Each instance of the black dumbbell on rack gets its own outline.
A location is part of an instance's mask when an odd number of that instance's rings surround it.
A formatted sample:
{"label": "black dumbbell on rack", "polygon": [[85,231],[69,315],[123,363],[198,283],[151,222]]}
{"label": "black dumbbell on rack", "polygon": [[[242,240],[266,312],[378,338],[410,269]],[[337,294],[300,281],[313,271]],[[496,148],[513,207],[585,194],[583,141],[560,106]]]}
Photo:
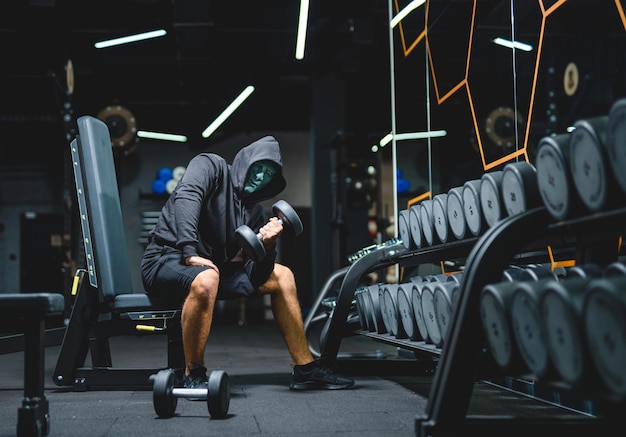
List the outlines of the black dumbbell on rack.
{"label": "black dumbbell on rack", "polygon": [[227,417],[230,401],[230,386],[227,373],[221,370],[211,372],[208,379],[208,389],[176,387],[178,379],[175,373],[172,369],[162,369],[154,376],[153,383],[153,403],[154,409],[157,415],[162,418],[168,418],[174,416],[177,406],[178,398],[197,399],[206,399],[207,403],[207,407],[211,418],[219,419]]}
{"label": "black dumbbell on rack", "polygon": [[[240,225],[235,232],[239,243],[249,257],[256,261],[262,260],[266,254],[265,248],[262,241],[262,237],[260,233],[255,233],[248,225]],[[277,217],[287,232],[294,236],[299,235],[303,230],[303,225],[298,215],[292,207],[284,200],[278,200],[272,207],[273,215]]]}

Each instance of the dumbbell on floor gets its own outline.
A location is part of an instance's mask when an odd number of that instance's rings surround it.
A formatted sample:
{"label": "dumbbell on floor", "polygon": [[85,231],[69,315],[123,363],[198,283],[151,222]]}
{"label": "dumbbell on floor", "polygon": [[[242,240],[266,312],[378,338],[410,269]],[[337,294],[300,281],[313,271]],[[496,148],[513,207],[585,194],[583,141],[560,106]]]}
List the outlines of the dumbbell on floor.
{"label": "dumbbell on floor", "polygon": [[153,404],[156,414],[162,418],[166,418],[174,416],[176,410],[178,398],[197,399],[206,399],[209,413],[211,417],[216,419],[225,418],[228,412],[230,401],[230,388],[228,376],[226,372],[220,370],[211,372],[208,379],[208,389],[175,387],[178,381],[176,374],[172,369],[165,369],[160,371],[154,376],[153,389]]}
{"label": "dumbbell on floor", "polygon": [[[260,233],[255,233],[248,225],[242,225],[237,228],[235,232],[238,239],[239,243],[249,257],[256,261],[263,259],[266,254],[265,248],[262,241],[262,237]],[[293,208],[285,200],[278,200],[272,207],[273,215],[278,218],[284,229],[292,235],[297,236],[302,232],[303,228],[302,222]]]}

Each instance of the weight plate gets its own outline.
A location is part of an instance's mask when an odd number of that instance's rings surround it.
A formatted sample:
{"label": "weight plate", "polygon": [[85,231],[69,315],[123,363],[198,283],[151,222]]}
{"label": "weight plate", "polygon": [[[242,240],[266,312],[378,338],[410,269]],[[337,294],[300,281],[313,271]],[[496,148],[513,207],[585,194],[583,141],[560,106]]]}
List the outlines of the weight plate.
{"label": "weight plate", "polygon": [[430,199],[424,199],[420,204],[420,222],[425,241],[428,246],[433,245],[435,241],[434,229],[433,210],[433,201]]}
{"label": "weight plate", "polygon": [[585,264],[577,265],[566,268],[566,279],[577,278],[598,277],[602,276],[604,271],[602,267],[598,264],[592,263],[587,263]]}
{"label": "weight plate", "polygon": [[538,191],[536,169],[533,165],[525,161],[510,163],[505,166],[503,170],[502,185],[502,197],[504,205],[504,209],[509,217],[518,214],[541,205],[541,198]]}
{"label": "weight plate", "polygon": [[481,209],[485,218],[485,221],[488,227],[495,225],[502,217],[501,187],[502,179],[502,171],[495,171],[486,173],[481,177],[480,190],[480,195]]}
{"label": "weight plate", "polygon": [[550,265],[536,265],[523,268],[518,278],[518,281],[538,281],[544,279],[557,279],[557,277],[553,271]]}
{"label": "weight plate", "polygon": [[275,216],[279,218],[283,221],[283,225],[288,232],[289,233],[294,236],[297,236],[302,233],[303,229],[303,225],[296,211],[292,208],[290,204],[283,200],[280,200],[273,204],[272,209]]}
{"label": "weight plate", "polygon": [[435,347],[441,347],[442,343],[442,337],[437,324],[434,303],[434,291],[436,282],[428,282],[423,285],[421,298],[422,312],[428,335],[428,336]]}
{"label": "weight plate", "polygon": [[520,276],[522,275],[523,269],[523,268],[516,266],[512,266],[510,267],[505,269],[503,272],[501,279],[502,282],[511,282],[519,280]]}
{"label": "weight plate", "polygon": [[393,328],[392,322],[389,319],[389,312],[387,309],[387,302],[385,298],[385,290],[387,285],[384,284],[379,287],[378,293],[378,299],[383,323],[385,328],[385,332],[392,336],[395,336],[395,330],[391,329]]}
{"label": "weight plate", "polygon": [[211,418],[218,419],[225,418],[228,412],[230,401],[230,387],[228,375],[225,371],[217,370],[210,373],[208,381],[207,407]]}
{"label": "weight plate", "polygon": [[364,306],[369,313],[366,316],[367,323],[367,327],[368,331],[373,332],[378,332],[378,326],[376,320],[374,316],[376,312],[373,307],[372,296],[371,298],[369,290],[367,286],[363,296],[363,301],[365,304]]}
{"label": "weight plate", "polygon": [[398,312],[402,326],[407,336],[411,340],[420,340],[421,338],[415,320],[411,299],[412,283],[406,283],[398,285],[398,293],[397,300]]}
{"label": "weight plate", "polygon": [[411,295],[412,304],[413,308],[413,312],[420,336],[426,343],[432,343],[428,335],[428,331],[424,319],[421,302],[422,290],[424,283],[415,281],[412,280],[413,284]]}
{"label": "weight plate", "polygon": [[155,179],[152,184],[152,191],[154,194],[161,195],[166,193],[166,184],[163,180],[159,179]]}
{"label": "weight plate", "polygon": [[453,282],[457,284],[460,284],[464,274],[463,270],[458,272],[456,272],[446,275],[446,280],[441,282]]}
{"label": "weight plate", "polygon": [[172,179],[173,175],[172,169],[168,167],[163,167],[158,170],[157,174],[157,178],[165,182],[169,181],[168,180]]}
{"label": "weight plate", "polygon": [[361,309],[363,313],[363,317],[365,324],[364,329],[371,332],[374,332],[376,328],[372,317],[373,312],[371,306],[372,304],[368,289],[367,287],[361,287],[360,299]]}
{"label": "weight plate", "polygon": [[330,327],[331,318],[328,313],[325,314],[329,317],[327,317],[322,328],[320,332],[318,346],[319,344],[319,350],[325,350],[327,340],[328,336],[329,327]]}
{"label": "weight plate", "polygon": [[134,146],[136,142],[136,134],[137,130],[135,117],[129,110],[121,106],[117,105],[115,106],[108,106],[102,110],[97,114],[97,118],[104,122],[109,129],[112,147],[115,152],[121,152],[125,155],[134,150]]}
{"label": "weight plate", "polygon": [[582,340],[584,336],[582,320],[582,307],[584,291],[590,279],[582,278],[576,278],[563,281],[547,281],[543,286],[543,291],[539,303],[539,312],[545,328],[546,338],[550,358],[561,379],[572,386],[576,386],[583,381],[586,368],[584,347]]}
{"label": "weight plate", "polygon": [[374,320],[375,311],[373,308],[373,304],[371,296],[369,291],[369,287],[367,287],[363,293],[362,298],[363,304],[364,302],[364,307],[367,312],[366,317],[367,327],[370,332],[377,332],[377,324],[375,318]]}
{"label": "weight plate", "polygon": [[621,276],[626,276],[626,263],[621,261],[615,261],[606,266],[603,272],[604,277]]}
{"label": "weight plate", "polygon": [[597,372],[607,389],[612,393],[621,397],[626,397],[626,277],[612,277],[595,279],[588,285],[583,310],[583,317],[587,343]]}
{"label": "weight plate", "polygon": [[626,99],[623,98],[618,100],[614,103],[609,111],[605,145],[609,162],[611,166],[613,175],[622,191],[626,193],[626,166]]}
{"label": "weight plate", "polygon": [[516,131],[515,127],[516,123],[521,130],[524,123],[521,115],[512,108],[508,107],[498,107],[489,113],[485,121],[485,130],[490,140],[500,148],[506,149],[512,149],[516,142]]}
{"label": "weight plate", "polygon": [[371,308],[372,312],[372,319],[376,328],[375,332],[382,334],[387,333],[386,327],[384,322],[382,310],[380,304],[380,298],[379,294],[382,287],[380,284],[375,284],[368,286],[368,290],[371,302],[372,302]]}
{"label": "weight plate", "polygon": [[570,170],[575,187],[583,203],[590,211],[595,212],[602,210],[608,201],[608,195],[607,170],[605,166],[603,138],[608,120],[607,115],[587,120],[579,120],[574,125],[574,130],[571,134],[569,147],[570,151]]}
{"label": "weight plate", "polygon": [[474,179],[476,180],[471,180],[464,183],[462,192],[464,216],[469,230],[475,236],[479,235],[482,231],[482,223],[483,219],[482,215],[480,199],[480,179]]}
{"label": "weight plate", "polygon": [[453,288],[452,289],[450,298],[451,302],[451,307],[452,315],[454,312],[456,307],[458,306],[460,298],[460,292],[461,288],[459,283],[458,286]]}
{"label": "weight plate", "polygon": [[514,339],[510,327],[510,318],[509,307],[512,294],[516,284],[511,282],[504,282],[496,284],[489,284],[484,287],[481,293],[480,302],[480,314],[482,323],[486,336],[489,349],[496,364],[505,370],[516,368],[516,361],[518,357],[514,343]]}
{"label": "weight plate", "polygon": [[572,182],[568,163],[570,134],[561,134],[553,137],[545,137],[541,139],[537,147],[535,165],[537,172],[537,182],[540,195],[544,205],[552,217],[558,220],[562,220],[579,212],[582,204]]}
{"label": "weight plate", "polygon": [[429,275],[426,277],[429,283],[430,282],[447,282],[449,278],[449,275],[445,273],[439,273],[437,274]]}
{"label": "weight plate", "polygon": [[465,238],[466,228],[467,226],[463,208],[462,187],[453,187],[448,191],[446,208],[447,210],[447,217],[450,228],[455,238],[459,240]]}
{"label": "weight plate", "polygon": [[186,170],[186,167],[182,166],[177,166],[173,168],[172,172],[172,176],[175,180],[179,181],[183,178],[182,177]]}
{"label": "weight plate", "polygon": [[263,259],[266,254],[265,248],[255,232],[250,227],[243,225],[237,228],[235,232],[240,246],[244,249],[245,253],[251,258],[256,261]]}
{"label": "weight plate", "polygon": [[571,208],[572,194],[569,182],[569,170],[561,152],[551,139],[544,139],[539,145],[536,162],[537,174],[537,183],[539,187],[539,192],[544,205],[552,217],[558,220],[563,220],[568,216]]}
{"label": "weight plate", "polygon": [[409,210],[400,210],[398,217],[398,226],[400,238],[404,247],[408,249],[413,249],[413,241],[410,233],[409,216]]}
{"label": "weight plate", "polygon": [[565,92],[567,96],[573,96],[578,89],[580,81],[580,77],[578,67],[575,62],[569,62],[566,66],[564,70],[563,81],[563,87]]}
{"label": "weight plate", "polygon": [[162,369],[155,375],[153,386],[153,406],[156,414],[162,418],[168,418],[174,416],[176,409],[178,399],[173,396],[173,389],[177,383],[177,378],[175,372],[171,369]]}
{"label": "weight plate", "polygon": [[363,296],[365,289],[363,286],[355,290],[354,297],[355,297],[357,313],[359,317],[359,322],[362,330],[369,331],[369,325],[367,319],[367,315],[368,311],[365,307],[365,304],[363,300]]}
{"label": "weight plate", "polygon": [[435,284],[433,303],[435,311],[436,321],[442,339],[442,343],[445,342],[452,315],[452,311],[451,296],[453,288],[458,287],[458,283],[454,282],[436,283]]}
{"label": "weight plate", "polygon": [[[72,95],[74,91],[75,85],[75,77],[73,64],[71,60],[72,59],[68,59],[66,63],[65,69],[66,77],[66,83],[67,91],[68,95]],[[47,436],[47,433],[42,434]]]}
{"label": "weight plate", "polygon": [[448,230],[447,205],[447,193],[443,193],[441,194],[437,194],[433,199],[432,209],[433,211],[433,218],[434,228],[437,235],[439,241],[443,243],[448,242]]}
{"label": "weight plate", "polygon": [[420,218],[420,214],[419,210],[420,208],[419,203],[411,206],[409,210],[409,224],[411,237],[416,248],[421,248],[423,243],[423,235],[421,227]]}
{"label": "weight plate", "polygon": [[178,181],[172,178],[166,182],[166,191],[168,194],[172,194],[178,183]]}
{"label": "weight plate", "polygon": [[540,317],[539,312],[538,304],[540,284],[537,282],[519,282],[513,294],[511,302],[511,322],[512,328],[518,347],[520,354],[526,365],[535,376],[542,378],[548,373],[550,366],[549,358],[544,326]]}
{"label": "weight plate", "polygon": [[376,325],[373,316],[374,312],[372,308],[372,302],[368,288],[369,287],[364,287],[362,295],[362,300],[364,311],[366,311],[365,316],[367,330],[371,332],[376,332]]}
{"label": "weight plate", "polygon": [[407,338],[407,335],[402,325],[399,320],[399,314],[397,304],[398,284],[387,284],[384,288],[385,309],[386,311],[389,325],[387,326],[389,333],[399,339]]}

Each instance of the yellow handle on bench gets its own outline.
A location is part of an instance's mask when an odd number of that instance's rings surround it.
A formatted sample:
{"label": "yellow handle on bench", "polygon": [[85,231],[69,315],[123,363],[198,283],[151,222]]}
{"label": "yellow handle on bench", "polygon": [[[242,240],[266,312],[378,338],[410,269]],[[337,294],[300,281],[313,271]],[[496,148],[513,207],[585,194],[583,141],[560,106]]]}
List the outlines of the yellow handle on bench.
{"label": "yellow handle on bench", "polygon": [[79,282],[79,276],[75,275],[73,279],[73,281],[71,293],[72,296],[76,296]]}
{"label": "yellow handle on bench", "polygon": [[150,325],[136,325],[136,330],[141,331],[146,331],[151,332],[158,331],[162,331],[166,328],[162,328]]}
{"label": "yellow handle on bench", "polygon": [[80,281],[81,281],[83,274],[87,271],[84,269],[77,269],[74,274],[72,286],[71,293],[72,296],[76,296],[80,285]]}

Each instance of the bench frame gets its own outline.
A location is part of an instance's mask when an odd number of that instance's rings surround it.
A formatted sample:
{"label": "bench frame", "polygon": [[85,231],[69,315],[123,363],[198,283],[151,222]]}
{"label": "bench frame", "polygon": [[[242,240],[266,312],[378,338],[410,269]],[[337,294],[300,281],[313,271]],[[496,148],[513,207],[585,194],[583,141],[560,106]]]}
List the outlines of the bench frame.
{"label": "bench frame", "polygon": [[[76,391],[99,388],[110,389],[152,389],[151,375],[166,367],[144,368],[117,368],[113,366],[109,341],[111,337],[127,335],[167,335],[167,368],[172,368],[181,379],[184,368],[184,358],[180,320],[180,303],[151,298],[143,291],[133,292],[114,160],[109,130],[105,122],[90,116],[84,116],[77,119],[78,135],[70,142],[70,146],[87,268],[76,272],[72,293],[75,297],[68,325],[62,343],[53,377],[54,383],[60,386],[72,385]],[[91,351],[91,367],[85,366],[87,355]],[[152,323],[153,329],[139,328],[147,322]]]}
{"label": "bench frame", "polygon": [[17,436],[27,436],[48,435],[50,428],[49,404],[44,392],[45,354],[45,329],[47,321],[53,321],[62,319],[65,305],[65,300],[63,295],[59,293],[8,293],[0,294],[0,329],[4,332],[24,333],[24,388],[22,404],[18,409]]}

